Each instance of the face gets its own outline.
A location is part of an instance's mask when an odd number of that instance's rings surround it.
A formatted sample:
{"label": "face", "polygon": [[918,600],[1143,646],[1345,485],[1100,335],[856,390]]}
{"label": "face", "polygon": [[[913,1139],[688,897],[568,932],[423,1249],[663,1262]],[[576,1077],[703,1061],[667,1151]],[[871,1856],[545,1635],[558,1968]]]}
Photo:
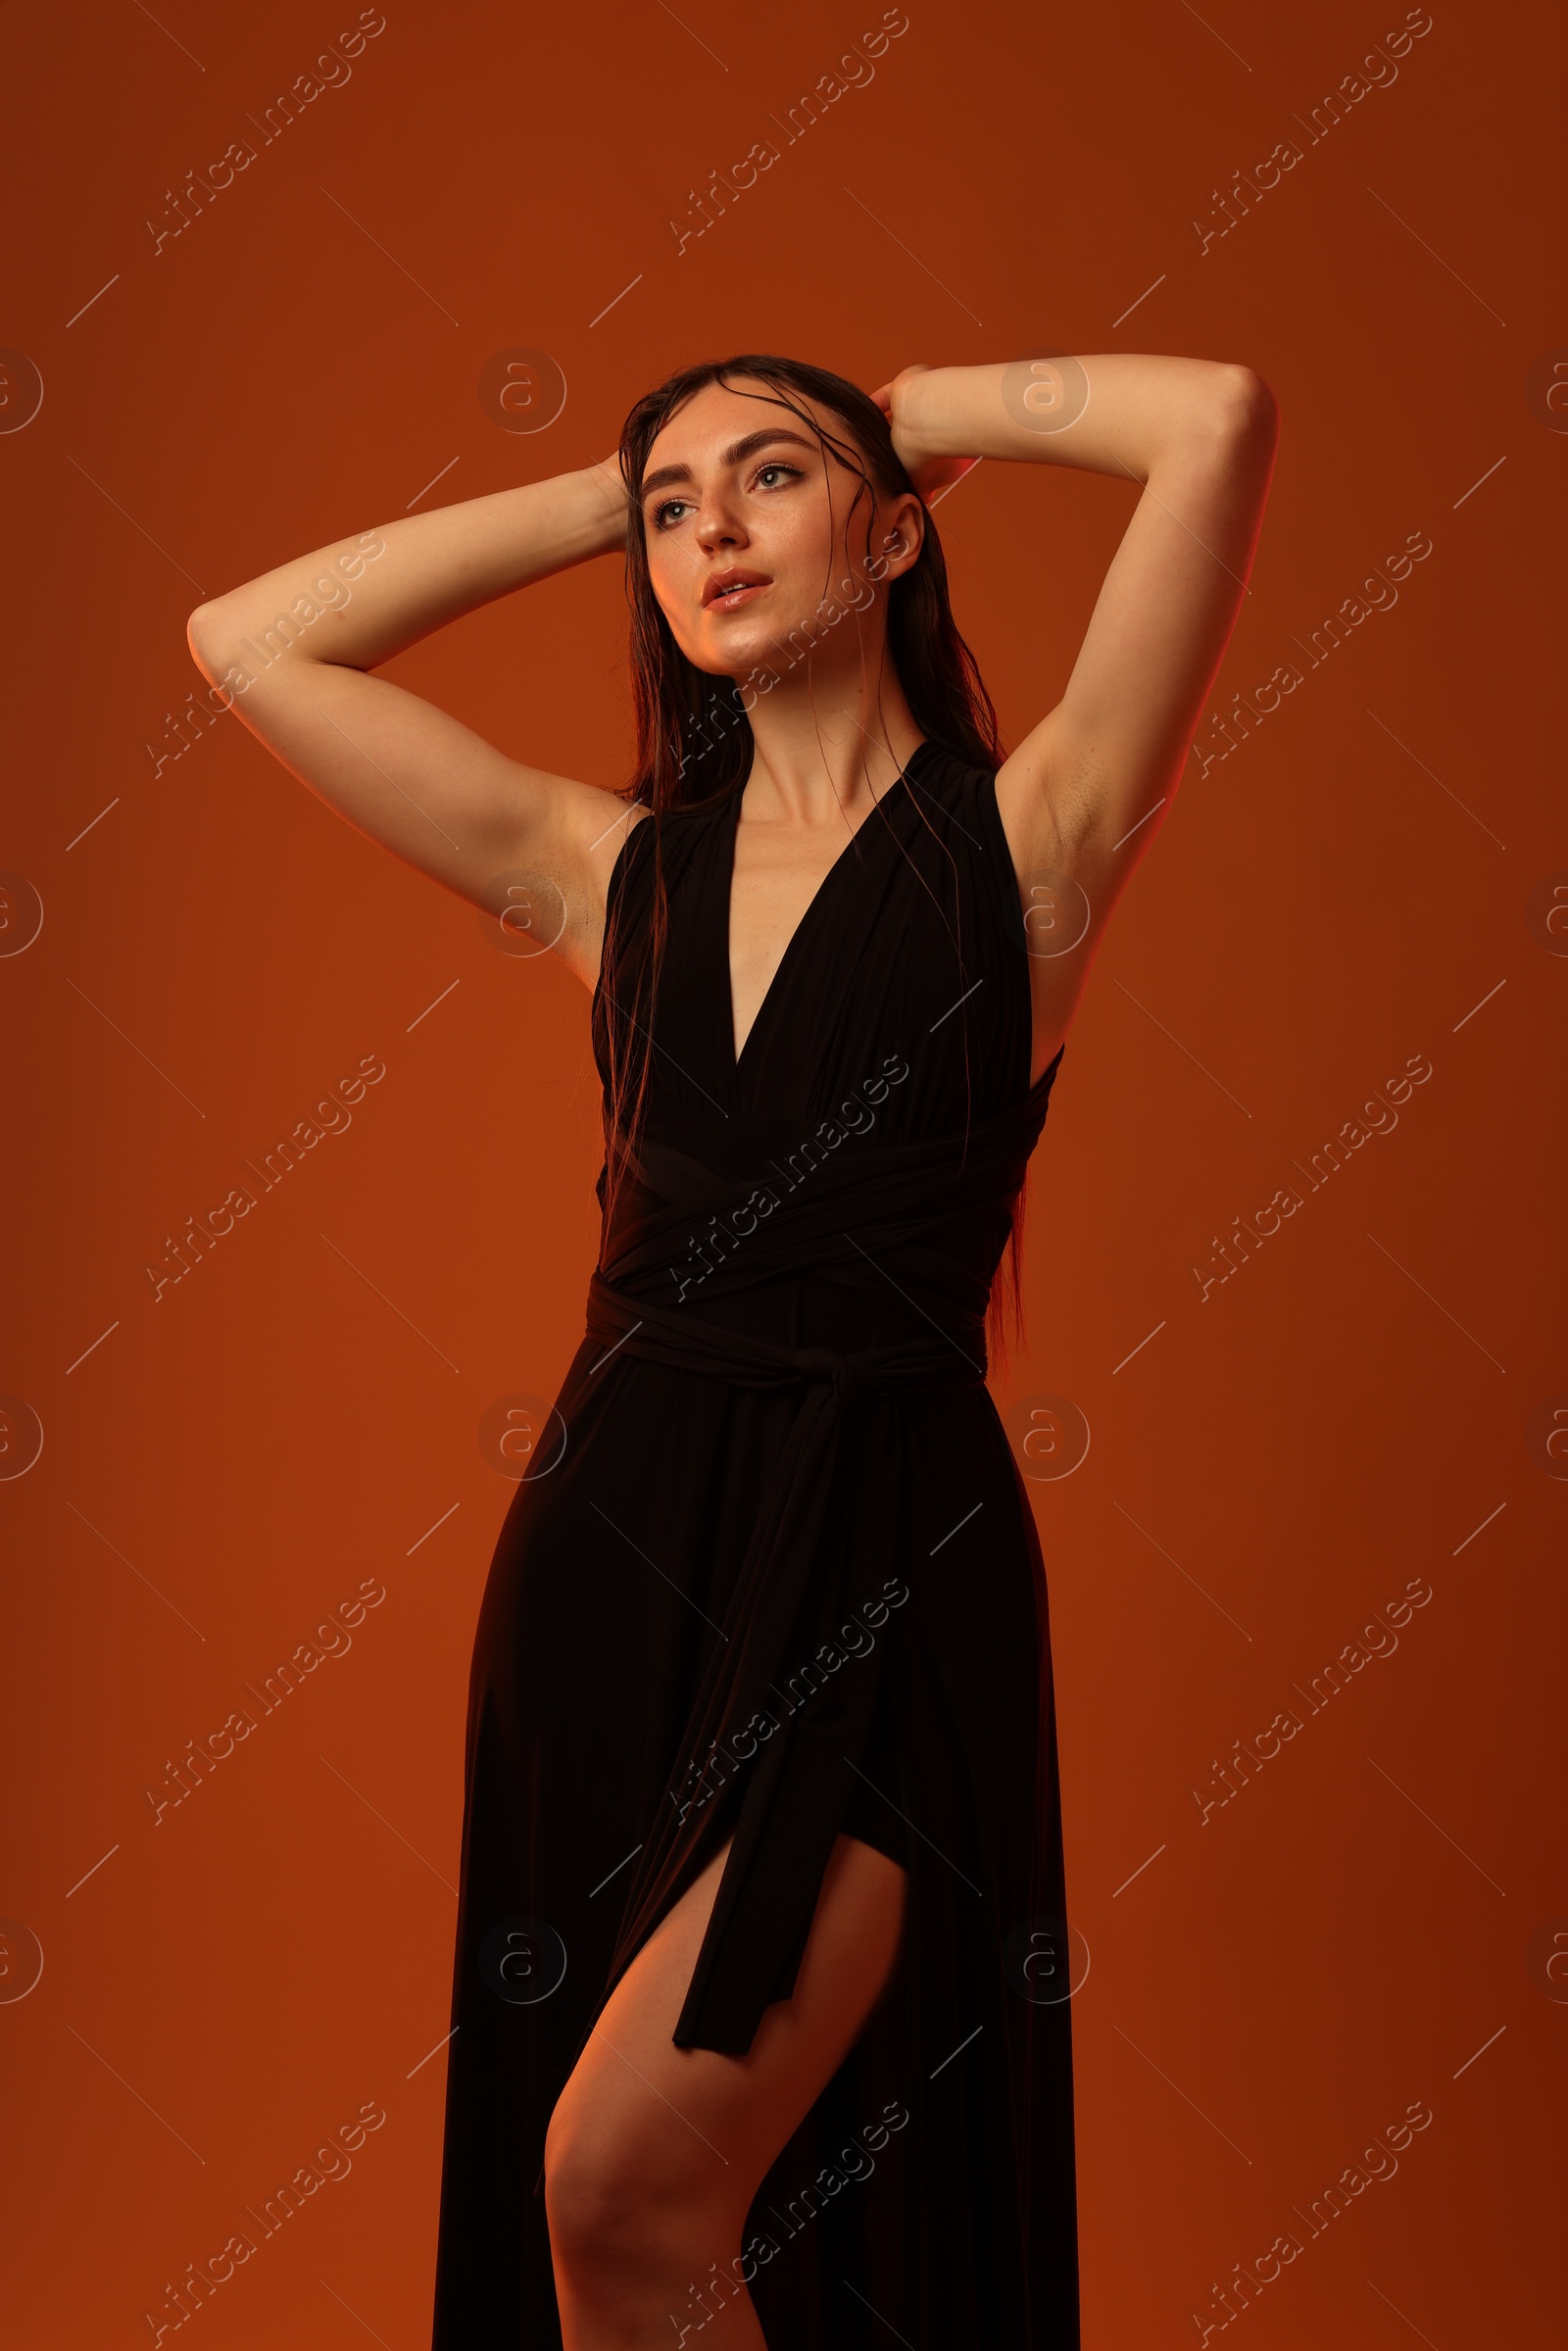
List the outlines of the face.
{"label": "face", "polygon": [[[867,521],[868,501],[862,492],[852,529],[848,517],[859,483],[765,383],[736,377],[762,400],[710,382],[662,428],[647,454],[642,508],[651,583],[678,646],[701,671],[742,679],[757,669],[787,670],[813,641],[833,659],[860,659],[868,619],[881,626],[888,585],[917,559],[923,511],[912,493],[878,501]],[[843,419],[816,402],[791,395],[840,442],[850,437]],[[854,626],[835,626],[853,611],[861,616]],[[880,580],[868,576],[867,555],[877,563]]]}

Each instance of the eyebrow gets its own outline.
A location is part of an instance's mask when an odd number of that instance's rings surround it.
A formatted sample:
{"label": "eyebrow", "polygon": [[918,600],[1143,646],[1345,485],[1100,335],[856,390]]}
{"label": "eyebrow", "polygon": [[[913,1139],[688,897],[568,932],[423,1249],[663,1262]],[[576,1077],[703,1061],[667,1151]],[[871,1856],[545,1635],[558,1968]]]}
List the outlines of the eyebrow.
{"label": "eyebrow", "polygon": [[[733,443],[720,454],[720,464],[725,466],[740,465],[766,446],[781,442],[789,442],[814,452],[817,444],[787,428],[768,427],[758,430]],[[645,477],[641,494],[644,499],[654,492],[679,482],[688,482],[694,479],[691,467],[682,463],[660,467]]]}

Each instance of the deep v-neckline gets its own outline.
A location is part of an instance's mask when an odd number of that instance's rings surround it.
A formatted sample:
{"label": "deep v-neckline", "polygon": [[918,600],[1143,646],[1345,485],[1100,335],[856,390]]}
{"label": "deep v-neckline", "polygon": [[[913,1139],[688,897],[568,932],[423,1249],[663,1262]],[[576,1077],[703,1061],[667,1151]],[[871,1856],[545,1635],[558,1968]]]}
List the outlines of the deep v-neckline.
{"label": "deep v-neckline", "polygon": [[723,1004],[731,1076],[738,1078],[757,1034],[803,935],[855,848],[860,831],[876,818],[878,810],[906,784],[908,769],[929,745],[926,738],[911,752],[898,777],[876,801],[821,879],[790,936],[753,1016],[739,1053],[734,1050],[735,1018],[732,954],[731,949],[736,840],[745,786],[734,795],[724,837],[725,887],[721,910],[720,952],[724,976]]}

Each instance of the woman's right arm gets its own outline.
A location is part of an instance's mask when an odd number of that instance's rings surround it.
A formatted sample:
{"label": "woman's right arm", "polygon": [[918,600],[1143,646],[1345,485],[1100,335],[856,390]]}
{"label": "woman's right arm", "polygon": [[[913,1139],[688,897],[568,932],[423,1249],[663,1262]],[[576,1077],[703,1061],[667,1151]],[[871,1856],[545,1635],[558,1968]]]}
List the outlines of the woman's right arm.
{"label": "woman's right arm", "polygon": [[490,885],[504,872],[541,875],[561,891],[565,917],[555,951],[591,987],[598,971],[608,879],[631,819],[623,804],[597,787],[514,762],[441,710],[369,671],[458,616],[551,574],[624,548],[628,509],[614,459],[604,464],[393,522],[285,564],[197,609],[188,625],[190,651],[210,683],[231,696],[234,712],[289,769],[352,824],[460,896],[496,910]]}

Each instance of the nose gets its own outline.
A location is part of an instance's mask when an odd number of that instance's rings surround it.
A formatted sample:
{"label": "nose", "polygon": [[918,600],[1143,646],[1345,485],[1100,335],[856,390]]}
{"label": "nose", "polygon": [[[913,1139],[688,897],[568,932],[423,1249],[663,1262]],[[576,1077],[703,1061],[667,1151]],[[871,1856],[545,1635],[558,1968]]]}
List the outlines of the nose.
{"label": "nose", "polygon": [[705,552],[735,549],[749,543],[738,514],[730,504],[725,490],[715,487],[703,498],[694,534]]}

